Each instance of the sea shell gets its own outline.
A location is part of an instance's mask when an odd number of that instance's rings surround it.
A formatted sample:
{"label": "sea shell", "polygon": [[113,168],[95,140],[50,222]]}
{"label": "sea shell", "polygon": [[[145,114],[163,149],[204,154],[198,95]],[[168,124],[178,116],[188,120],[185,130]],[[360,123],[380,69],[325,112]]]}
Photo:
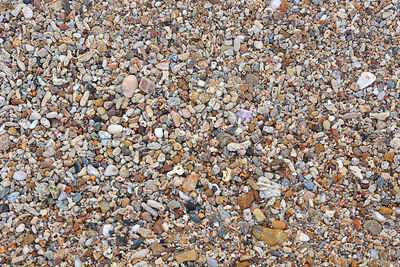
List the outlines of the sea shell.
{"label": "sea shell", "polygon": [[264,198],[279,197],[281,194],[281,186],[277,183],[270,180],[265,177],[260,176],[257,182],[257,183],[260,193],[260,197]]}

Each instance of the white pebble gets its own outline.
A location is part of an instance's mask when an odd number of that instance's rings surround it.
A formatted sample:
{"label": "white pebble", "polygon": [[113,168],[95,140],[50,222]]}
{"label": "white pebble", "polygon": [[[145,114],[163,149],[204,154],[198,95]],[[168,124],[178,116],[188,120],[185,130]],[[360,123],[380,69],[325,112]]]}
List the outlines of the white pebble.
{"label": "white pebble", "polygon": [[360,89],[366,88],[367,87],[372,84],[376,80],[376,76],[373,74],[369,72],[363,72],[360,76],[358,80],[357,81],[358,86],[359,84]]}
{"label": "white pebble", "polygon": [[118,134],[122,132],[123,128],[121,125],[113,124],[112,124],[108,126],[108,132],[112,134]]}
{"label": "white pebble", "polygon": [[32,9],[28,6],[24,6],[23,10],[23,14],[26,20],[27,19],[31,19],[33,17],[33,13]]}
{"label": "white pebble", "polygon": [[107,167],[104,173],[105,176],[114,176],[118,174],[118,168],[117,170],[116,166],[112,165],[111,165],[107,166]]}
{"label": "white pebble", "polygon": [[16,171],[13,176],[14,179],[19,181],[23,181],[27,179],[27,174],[25,172],[21,171]]}
{"label": "white pebble", "polygon": [[154,131],[155,136],[158,138],[162,138],[163,136],[163,129],[161,128],[156,128]]}
{"label": "white pebble", "polygon": [[300,233],[299,240],[305,242],[309,241],[310,239],[311,238],[307,235],[303,233]]}

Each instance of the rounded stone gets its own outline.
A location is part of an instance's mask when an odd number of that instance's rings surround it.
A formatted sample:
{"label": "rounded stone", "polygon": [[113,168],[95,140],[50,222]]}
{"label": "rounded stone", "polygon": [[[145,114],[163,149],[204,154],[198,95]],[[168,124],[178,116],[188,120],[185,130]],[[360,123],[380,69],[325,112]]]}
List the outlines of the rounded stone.
{"label": "rounded stone", "polygon": [[125,77],[121,85],[122,93],[123,93],[125,97],[130,98],[132,97],[135,91],[138,87],[138,82],[137,78],[133,75],[128,75],[130,76]]}
{"label": "rounded stone", "polygon": [[163,133],[164,133],[162,128],[156,128],[154,131],[154,133],[157,138],[161,138],[163,137]]}
{"label": "rounded stone", "polygon": [[112,134],[118,134],[122,132],[123,128],[121,125],[113,124],[112,124],[108,126],[108,132]]}
{"label": "rounded stone", "polygon": [[21,171],[16,171],[13,176],[14,179],[19,181],[23,181],[27,179],[27,174],[25,172]]}
{"label": "rounded stone", "polygon": [[107,167],[104,173],[105,176],[114,176],[118,174],[118,168],[117,170],[116,166],[112,165],[111,165],[107,166]]}

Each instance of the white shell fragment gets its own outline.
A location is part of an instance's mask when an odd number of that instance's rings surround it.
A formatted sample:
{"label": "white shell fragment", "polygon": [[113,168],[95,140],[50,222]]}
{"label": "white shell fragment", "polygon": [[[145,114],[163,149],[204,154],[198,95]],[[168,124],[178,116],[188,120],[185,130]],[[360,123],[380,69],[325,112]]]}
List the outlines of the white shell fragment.
{"label": "white shell fragment", "polygon": [[376,78],[377,77],[373,74],[369,72],[363,72],[360,76],[358,80],[357,81],[358,86],[359,84],[360,89],[366,88],[367,87],[375,82]]}

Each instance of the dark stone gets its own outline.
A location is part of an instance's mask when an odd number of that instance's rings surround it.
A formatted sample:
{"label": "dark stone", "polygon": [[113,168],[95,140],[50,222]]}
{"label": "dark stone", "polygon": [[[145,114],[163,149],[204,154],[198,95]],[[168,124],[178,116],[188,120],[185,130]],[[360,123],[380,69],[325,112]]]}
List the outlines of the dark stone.
{"label": "dark stone", "polygon": [[118,238],[117,236],[116,243],[120,246],[126,246],[127,242],[127,241],[128,240],[123,237],[119,236]]}
{"label": "dark stone", "polygon": [[140,246],[143,242],[143,240],[141,239],[137,239],[133,242],[132,247],[132,249],[136,249],[140,247]]}
{"label": "dark stone", "polygon": [[218,231],[218,237],[223,238],[225,236],[225,232],[223,228],[220,228]]}
{"label": "dark stone", "polygon": [[192,201],[188,201],[186,205],[187,212],[188,211],[193,211],[197,209],[198,207],[198,205],[193,203]]}
{"label": "dark stone", "polygon": [[190,217],[192,221],[194,221],[196,223],[200,223],[201,221],[200,217],[196,214],[192,212],[192,213],[189,214]]}
{"label": "dark stone", "polygon": [[78,173],[82,170],[82,166],[79,160],[78,160],[74,163],[73,167],[74,166],[76,173]]}
{"label": "dark stone", "polygon": [[303,185],[307,190],[312,191],[313,191],[314,187],[315,186],[313,182],[309,181],[305,181],[303,184]]}
{"label": "dark stone", "polygon": [[5,213],[10,211],[9,206],[10,205],[5,204],[1,204],[0,207],[0,214]]}

